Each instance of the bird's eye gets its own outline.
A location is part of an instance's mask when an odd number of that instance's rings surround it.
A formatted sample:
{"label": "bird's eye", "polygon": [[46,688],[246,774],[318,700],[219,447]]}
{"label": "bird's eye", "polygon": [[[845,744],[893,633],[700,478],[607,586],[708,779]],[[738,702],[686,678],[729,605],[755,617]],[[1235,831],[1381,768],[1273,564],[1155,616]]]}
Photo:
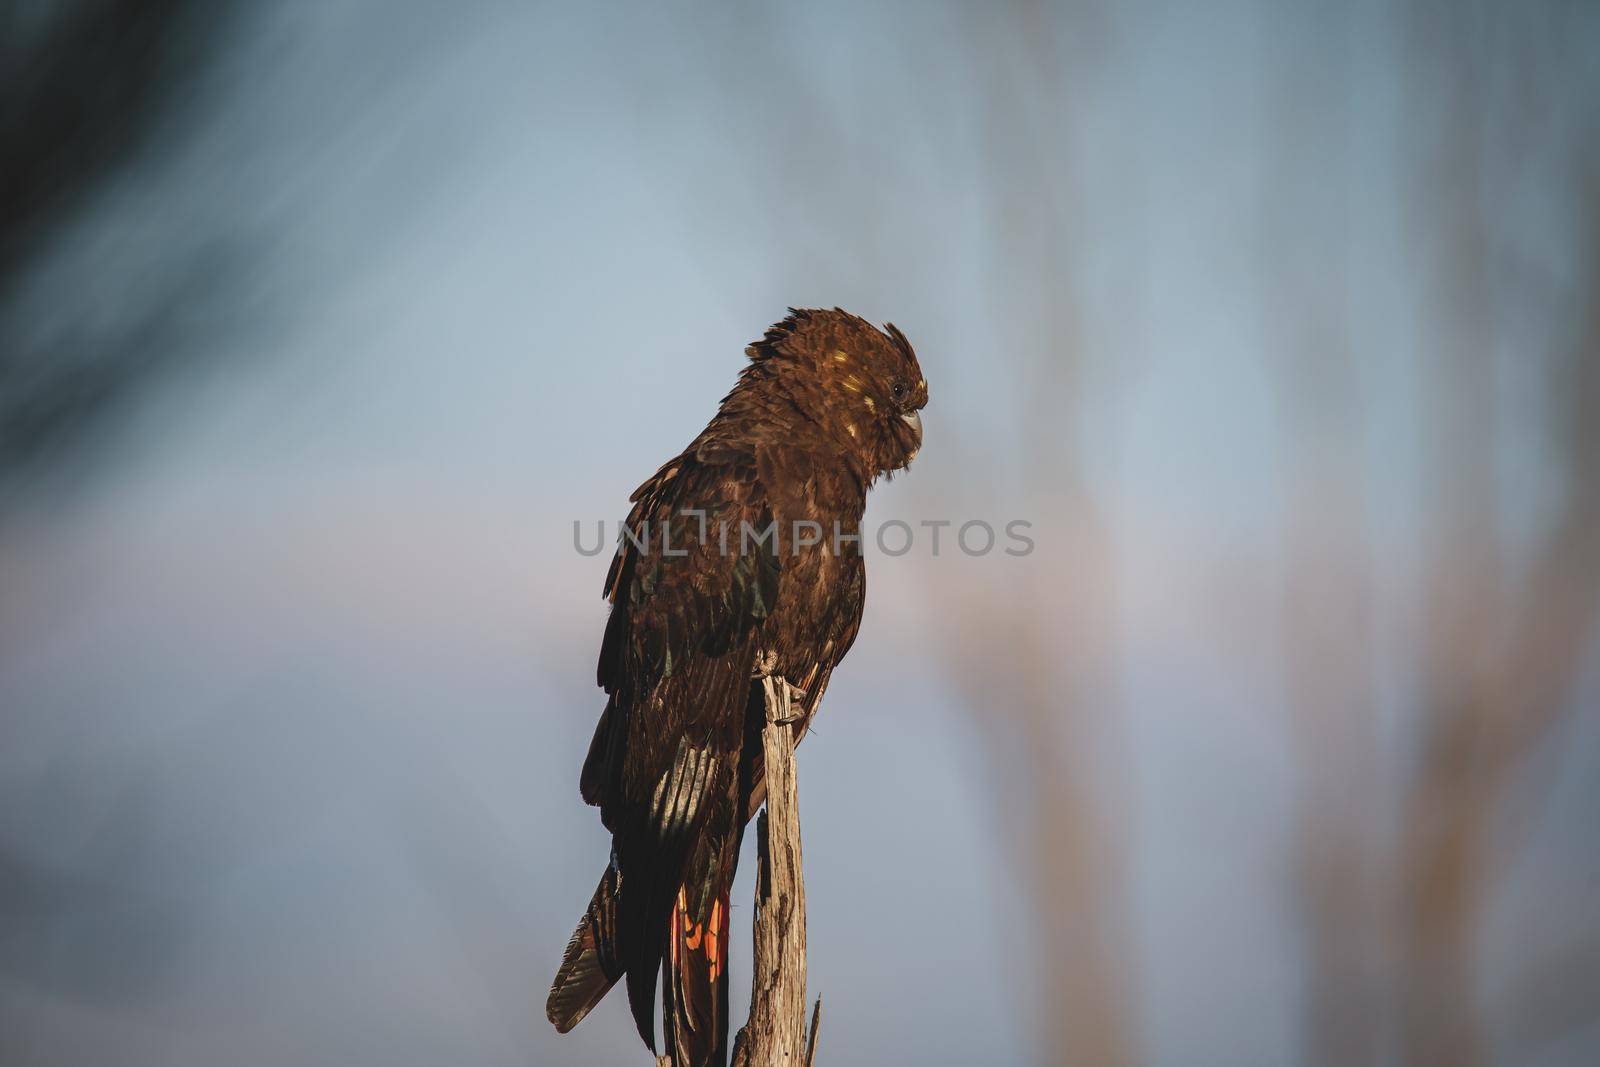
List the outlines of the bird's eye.
{"label": "bird's eye", "polygon": [[906,387],[904,381],[896,380],[891,383],[891,393],[893,398],[897,401],[904,399],[906,392]]}

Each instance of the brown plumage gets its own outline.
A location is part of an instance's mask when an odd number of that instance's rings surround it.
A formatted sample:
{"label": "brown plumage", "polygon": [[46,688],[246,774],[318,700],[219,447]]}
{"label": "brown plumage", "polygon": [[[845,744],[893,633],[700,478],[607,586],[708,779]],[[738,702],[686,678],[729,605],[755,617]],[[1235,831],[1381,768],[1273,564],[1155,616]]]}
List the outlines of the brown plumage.
{"label": "brown plumage", "polygon": [[763,800],[761,671],[772,672],[802,692],[797,737],[804,734],[834,669],[855,639],[864,604],[865,575],[859,540],[867,490],[877,477],[906,466],[919,448],[926,384],[910,344],[891,324],[883,331],[841,310],[795,310],[745,351],[751,360],[705,430],[638,489],[604,588],[612,607],[599,658],[598,681],[608,698],[582,771],[581,791],[612,835],[612,858],[571,941],[550,992],[546,1013],[560,1031],[568,1031],[623,977],[640,1036],[655,1051],[653,993],[661,969],[664,1042],[677,1067],[722,1063],[726,1058],[728,902],[744,826]]}

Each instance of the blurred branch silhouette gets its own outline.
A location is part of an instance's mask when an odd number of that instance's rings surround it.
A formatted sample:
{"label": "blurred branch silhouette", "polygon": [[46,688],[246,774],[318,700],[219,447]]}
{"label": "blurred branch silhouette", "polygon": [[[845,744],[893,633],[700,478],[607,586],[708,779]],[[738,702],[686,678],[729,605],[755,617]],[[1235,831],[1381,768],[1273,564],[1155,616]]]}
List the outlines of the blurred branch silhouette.
{"label": "blurred branch silhouette", "polygon": [[[1419,716],[1419,752],[1403,827],[1405,991],[1404,1054],[1408,1063],[1474,1065],[1488,1060],[1485,1029],[1476,1001],[1476,939],[1495,873],[1494,816],[1509,779],[1532,747],[1558,723],[1600,609],[1600,458],[1595,428],[1600,416],[1600,335],[1595,322],[1600,243],[1591,182],[1579,198],[1589,208],[1585,277],[1576,302],[1588,318],[1571,357],[1547,366],[1565,464],[1564,500],[1527,568],[1516,568],[1500,538],[1495,445],[1497,356],[1504,325],[1496,313],[1498,250],[1490,214],[1502,178],[1488,162],[1515,169],[1524,154],[1504,149],[1542,107],[1537,95],[1497,124],[1491,121],[1491,72],[1525,86],[1539,68],[1553,25],[1536,19],[1533,34],[1510,32],[1494,10],[1419,2],[1414,9],[1413,34],[1430,55],[1432,80],[1418,124],[1433,135],[1413,193],[1416,214],[1425,232],[1435,329],[1428,369],[1433,398],[1424,418],[1431,435],[1423,693]],[[1591,131],[1586,163],[1595,160]]]}
{"label": "blurred branch silhouette", "polygon": [[[132,308],[110,329],[98,329],[89,302],[43,315],[25,297],[26,280],[83,218],[112,181],[156,141],[189,103],[188,92],[237,7],[228,0],[81,0],[52,4],[9,3],[0,8],[0,225],[0,512],[10,503],[9,482],[60,458],[62,449],[78,444],[121,409],[126,400],[184,352],[191,307],[218,284],[222,263],[207,253],[179,265],[150,305]],[[0,913],[19,924],[0,956],[0,975],[23,986],[58,989],[62,995],[134,999],[153,987],[181,949],[190,919],[181,902],[148,887],[163,877],[150,857],[166,855],[160,818],[165,793],[154,785],[129,785],[117,806],[116,826],[68,860],[42,857],[9,836],[0,843]],[[41,770],[19,793],[42,809],[62,802],[56,790],[78,769],[77,753]]]}
{"label": "blurred branch silhouette", "polygon": [[183,355],[195,308],[218,281],[223,263],[204,249],[192,263],[180,264],[146,307],[131,309],[109,331],[84,327],[81,314],[42,324],[21,293],[24,279],[67,229],[89,212],[108,184],[174,125],[193,102],[196,85],[239,7],[231,0],[79,0],[57,4],[9,3],[0,14],[5,30],[0,80],[0,152],[8,162],[0,176],[0,478],[52,458],[59,447],[75,445],[121,409],[128,397]]}
{"label": "blurred branch silhouette", "polygon": [[1108,43],[1108,19],[1097,5],[1029,3],[1001,21],[983,17],[969,23],[985,122],[989,220],[995,250],[1027,284],[992,290],[998,321],[1013,323],[1027,390],[1019,399],[1022,439],[1018,452],[1032,486],[1049,487],[1054,528],[1066,532],[1052,552],[1067,570],[1060,587],[996,582],[968,587],[957,610],[939,613],[953,623],[945,645],[951,676],[964,695],[1009,794],[998,803],[1016,869],[1024,873],[1033,908],[1030,930],[1037,939],[1039,1039],[1046,1062],[1114,1067],[1134,1061],[1120,918],[1120,857],[1101,823],[1103,812],[1087,774],[1093,743],[1114,681],[1114,540],[1087,492],[1068,433],[1086,390],[1081,313],[1075,288],[1084,209],[1074,174],[1073,117],[1092,100]]}
{"label": "blurred branch silhouette", "polygon": [[[1308,939],[1305,1052],[1311,1064],[1381,1063],[1390,972],[1400,995],[1401,1062],[1473,1065],[1488,1060],[1485,1022],[1478,1003],[1477,940],[1496,869],[1493,824],[1508,781],[1532,747],[1556,727],[1595,629],[1600,533],[1596,526],[1597,421],[1595,296],[1600,228],[1591,224],[1584,293],[1569,301],[1589,318],[1571,356],[1542,366],[1558,401],[1566,490],[1562,507],[1526,569],[1514,566],[1502,535],[1496,469],[1497,365],[1506,327],[1495,315],[1504,271],[1492,226],[1497,177],[1489,161],[1515,169],[1521,160],[1508,124],[1525,137],[1548,104],[1535,77],[1554,27],[1540,15],[1507,28],[1485,9],[1415,4],[1409,29],[1422,74],[1408,90],[1413,143],[1399,160],[1420,248],[1425,289],[1421,423],[1430,432],[1428,491],[1421,504],[1427,544],[1421,702],[1415,721],[1420,750],[1408,784],[1391,897],[1372,658],[1373,581],[1364,528],[1361,408],[1351,334],[1344,185],[1325,180],[1325,161],[1344,158],[1348,24],[1306,19],[1306,48],[1288,50],[1265,141],[1272,146],[1265,274],[1278,291],[1262,296],[1285,359],[1291,481],[1287,503],[1285,651],[1302,779],[1297,852]],[[1491,78],[1505,78],[1522,89],[1521,110],[1498,119],[1488,97]]]}

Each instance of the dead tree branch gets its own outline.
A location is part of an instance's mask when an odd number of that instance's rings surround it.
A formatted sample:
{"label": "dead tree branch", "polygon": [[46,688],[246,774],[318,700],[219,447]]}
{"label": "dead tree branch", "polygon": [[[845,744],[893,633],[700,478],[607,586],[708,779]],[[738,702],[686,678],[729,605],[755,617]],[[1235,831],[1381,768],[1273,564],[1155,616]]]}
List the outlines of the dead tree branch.
{"label": "dead tree branch", "polygon": [[782,679],[769,676],[764,680],[766,711],[763,745],[767,803],[758,820],[758,865],[751,1006],[748,1021],[734,1040],[733,1067],[811,1067],[821,1000],[814,1009],[809,1035],[805,1023],[806,970],[807,966],[804,886],[794,753],[795,744],[790,689]]}

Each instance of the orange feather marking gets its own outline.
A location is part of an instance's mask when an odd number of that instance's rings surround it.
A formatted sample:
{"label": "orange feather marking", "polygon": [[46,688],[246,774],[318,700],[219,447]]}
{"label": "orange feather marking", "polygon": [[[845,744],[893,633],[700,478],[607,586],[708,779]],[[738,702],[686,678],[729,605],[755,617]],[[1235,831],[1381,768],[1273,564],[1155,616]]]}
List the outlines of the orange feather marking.
{"label": "orange feather marking", "polygon": [[[677,924],[679,915],[683,912],[685,901],[684,891],[681,887],[678,896],[674,903],[672,916],[669,929],[675,928]],[[669,937],[669,952],[673,967],[677,967],[678,950],[676,937]]]}

